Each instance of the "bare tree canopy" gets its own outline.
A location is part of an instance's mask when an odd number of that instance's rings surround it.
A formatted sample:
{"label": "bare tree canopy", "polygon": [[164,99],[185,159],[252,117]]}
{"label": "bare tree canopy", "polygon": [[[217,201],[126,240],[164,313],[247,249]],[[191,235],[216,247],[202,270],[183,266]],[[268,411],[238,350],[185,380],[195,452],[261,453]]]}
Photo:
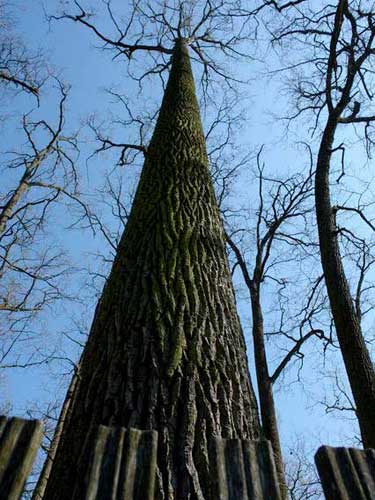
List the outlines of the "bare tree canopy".
{"label": "bare tree canopy", "polygon": [[17,91],[22,91],[39,98],[40,90],[48,77],[49,72],[45,59],[40,51],[30,51],[20,36],[14,29],[14,15],[10,5],[4,0],[0,1],[0,31],[1,35],[0,50],[0,87]]}
{"label": "bare tree canopy", "polygon": [[[305,113],[313,114],[315,120],[310,130],[318,136],[319,148],[316,160],[315,199],[322,265],[336,330],[355,402],[364,446],[375,447],[375,372],[361,328],[361,310],[355,305],[344,270],[339,238],[341,234],[347,234],[348,230],[340,227],[337,216],[339,208],[332,205],[331,185],[330,178],[335,158],[339,156],[341,163],[341,175],[335,180],[340,181],[346,172],[345,155],[347,137],[341,127],[351,125],[362,139],[369,156],[374,142],[373,136],[375,116],[372,112],[372,100],[374,88],[373,76],[375,60],[375,15],[372,2],[340,0],[336,3],[318,5],[305,1],[284,10],[276,20],[270,20],[268,26],[272,34],[272,43],[291,48],[295,55],[293,63],[282,70],[293,72],[293,101],[295,106],[290,118],[294,119]],[[371,226],[370,221],[359,207],[346,205],[340,209],[350,210]]]}
{"label": "bare tree canopy", "polygon": [[[111,0],[102,0],[100,10],[106,10],[106,20],[104,14],[96,16],[96,11],[86,7],[84,3],[74,0],[69,7],[64,7],[61,13],[50,15],[50,20],[66,19],[81,24],[93,33],[103,49],[112,53],[114,59],[125,59],[129,64],[129,75],[141,82],[145,77],[156,74],[162,76],[169,67],[174,44],[177,39],[184,39],[192,51],[192,58],[201,65],[200,81],[206,93],[216,76],[231,88],[236,80],[235,75],[231,74],[223,60],[223,56],[230,60],[251,59],[250,55],[242,49],[242,44],[247,38],[242,33],[236,17],[231,15],[231,8],[235,6],[236,1],[212,0],[201,1],[197,0],[158,0],[154,1],[142,0],[132,0],[127,8],[120,13],[112,6]],[[137,56],[139,51],[147,51],[148,57],[142,56],[142,69],[137,68]]]}
{"label": "bare tree canopy", "polygon": [[[0,5],[0,29],[3,34],[0,56],[3,74],[0,74],[0,88],[7,100],[1,103],[4,116],[1,132],[1,154],[0,169],[3,181],[0,188],[0,368],[33,366],[47,362],[57,350],[57,345],[44,345],[38,338],[43,328],[38,320],[57,303],[73,299],[65,284],[73,269],[65,250],[52,235],[57,214],[64,214],[66,222],[65,228],[82,219],[90,219],[90,213],[85,203],[81,200],[80,185],[80,174],[76,164],[79,154],[77,132],[68,133],[66,123],[66,108],[70,88],[48,72],[48,64],[40,52],[29,51],[16,30],[17,23],[10,15],[9,11],[12,6],[5,2]],[[19,94],[18,90],[31,95],[32,99]],[[46,99],[50,104],[49,110],[45,104]],[[41,95],[40,90],[43,85],[45,92]]]}

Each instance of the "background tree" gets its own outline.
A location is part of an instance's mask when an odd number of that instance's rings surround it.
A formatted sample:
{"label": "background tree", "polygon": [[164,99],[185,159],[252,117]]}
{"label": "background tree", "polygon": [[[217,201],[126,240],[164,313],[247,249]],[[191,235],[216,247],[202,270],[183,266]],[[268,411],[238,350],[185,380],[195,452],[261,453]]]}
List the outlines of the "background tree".
{"label": "background tree", "polygon": [[63,403],[58,417],[54,416],[51,417],[50,411],[47,411],[44,415],[45,425],[51,422],[51,420],[55,420],[55,424],[52,428],[52,433],[48,426],[46,426],[47,431],[45,433],[49,442],[47,447],[44,449],[46,455],[43,466],[38,477],[35,487],[32,492],[32,500],[42,500],[47,486],[53,463],[61,437],[64,425],[66,420],[69,416],[71,405],[74,399],[74,394],[76,389],[79,376],[79,362],[78,365],[74,367],[74,373],[71,379],[68,390]]}
{"label": "background tree", "polygon": [[[291,500],[310,500],[312,499],[319,500],[324,498],[319,478],[315,466],[306,459],[310,454],[306,446],[306,443],[299,439],[287,450],[286,457],[286,461],[287,465],[286,470],[289,496]],[[316,450],[312,450],[313,454]]]}
{"label": "background tree", "polygon": [[[53,76],[41,51],[28,50],[25,44],[15,31],[16,18],[11,15],[11,6],[3,2],[0,6],[0,29],[3,35],[0,50],[0,71],[1,111],[4,119],[1,131],[1,169],[3,182],[0,191],[0,368],[23,367],[46,362],[56,354],[58,347],[50,343],[47,348],[39,339],[41,328],[41,316],[57,302],[62,302],[76,298],[66,290],[66,281],[73,270],[68,257],[63,248],[51,234],[57,213],[71,224],[82,218],[90,219],[90,213],[80,194],[80,174],[77,169],[78,147],[77,133],[67,133],[65,111],[69,89]],[[44,104],[53,101],[54,112]]]}
{"label": "background tree", "polygon": [[21,92],[32,95],[38,99],[40,91],[48,76],[49,71],[44,58],[40,51],[32,51],[28,50],[24,42],[14,29],[15,17],[9,2],[4,0],[0,2],[0,28],[2,36],[0,47],[0,87],[3,93],[5,90],[13,94]]}
{"label": "background tree", "polygon": [[30,351],[30,357],[19,357],[18,344],[34,337],[35,318],[55,302],[69,299],[69,295],[63,291],[63,279],[71,272],[69,263],[61,248],[45,237],[51,224],[51,215],[65,203],[71,207],[77,206],[81,213],[76,216],[89,216],[88,208],[79,198],[78,181],[79,177],[75,164],[77,153],[77,141],[75,136],[64,135],[64,106],[67,95],[64,87],[59,85],[61,96],[58,108],[57,124],[51,124],[42,118],[34,120],[29,114],[22,117],[22,127],[27,142],[20,147],[2,152],[2,167],[5,180],[1,194],[0,219],[0,307],[2,336],[0,362],[1,366],[23,365],[41,361],[41,357]]}
{"label": "background tree", "polygon": [[[265,437],[271,441],[280,482],[283,487],[283,495],[287,498],[287,483],[285,478],[282,452],[273,392],[273,386],[290,362],[301,356],[304,343],[313,336],[324,338],[324,331],[320,328],[314,327],[314,316],[319,307],[314,300],[315,289],[313,288],[309,298],[302,293],[300,303],[302,314],[297,315],[291,305],[295,288],[291,293],[287,267],[294,267],[293,278],[294,285],[299,279],[296,269],[296,262],[307,261],[311,250],[316,253],[313,233],[310,228],[311,220],[313,190],[311,169],[306,175],[298,174],[285,180],[267,176],[264,171],[265,167],[261,162],[262,148],[257,155],[258,205],[255,218],[251,217],[246,210],[239,211],[238,216],[230,220],[231,228],[227,228],[227,241],[234,255],[235,263],[239,267],[249,294],[252,313],[252,332],[262,426]],[[270,282],[278,287],[272,292],[283,297],[280,307],[280,322],[277,335],[284,337],[288,341],[283,357],[272,371],[267,359],[266,344],[267,327],[264,318],[264,299],[261,288]],[[254,242],[248,242],[250,234],[255,234]],[[277,333],[276,329],[271,333],[274,341]],[[304,309],[302,305],[305,301],[309,303]],[[286,325],[292,316],[292,325]],[[302,288],[307,293],[305,281]]]}
{"label": "background tree", "polygon": [[[374,14],[371,2],[339,0],[335,5],[313,5],[307,1],[285,3],[283,10],[277,2],[262,2],[260,9],[268,5],[279,8],[278,24],[271,27],[274,44],[292,43],[294,47],[303,47],[293,62],[294,78],[291,82],[294,92],[294,111],[291,116],[295,118],[306,112],[314,113],[316,122],[311,130],[319,136],[319,143],[316,161],[315,189],[316,209],[322,265],[336,331],[355,402],[364,447],[375,447],[375,372],[361,328],[361,324],[344,270],[339,243],[340,234],[345,231],[338,224],[338,208],[332,203],[331,178],[335,157],[340,156],[342,172],[337,181],[345,174],[347,136],[343,130],[343,125],[352,125],[363,140],[368,153],[373,143],[372,128],[374,117],[369,108],[372,95],[372,79],[374,48]],[[369,222],[360,208],[344,203],[344,208],[355,212],[365,221]]]}

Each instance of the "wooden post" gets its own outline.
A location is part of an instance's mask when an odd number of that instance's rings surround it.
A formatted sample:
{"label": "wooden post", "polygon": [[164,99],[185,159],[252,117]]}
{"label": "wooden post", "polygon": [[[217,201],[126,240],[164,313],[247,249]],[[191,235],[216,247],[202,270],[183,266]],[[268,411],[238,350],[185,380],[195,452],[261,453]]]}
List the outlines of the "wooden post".
{"label": "wooden post", "polygon": [[86,493],[85,500],[153,500],[155,483],[157,443],[157,431],[142,431],[135,429],[127,429],[119,427],[110,427],[100,426],[94,445],[86,486]]}
{"label": "wooden post", "polygon": [[236,439],[213,438],[210,449],[210,459],[212,467],[212,500],[280,500],[281,496],[272,448],[269,441],[265,440],[255,441]]}
{"label": "wooden post", "polygon": [[318,450],[315,456],[315,460],[325,495],[326,500],[375,500],[375,450],[371,449],[362,450],[351,448],[345,448],[341,447],[335,448],[326,446],[322,446]]}
{"label": "wooden post", "polygon": [[0,500],[19,500],[21,495],[27,478],[31,470],[34,459],[42,439],[43,431],[43,427],[41,421],[35,420],[26,420],[18,418],[7,418],[1,415],[0,420]]}

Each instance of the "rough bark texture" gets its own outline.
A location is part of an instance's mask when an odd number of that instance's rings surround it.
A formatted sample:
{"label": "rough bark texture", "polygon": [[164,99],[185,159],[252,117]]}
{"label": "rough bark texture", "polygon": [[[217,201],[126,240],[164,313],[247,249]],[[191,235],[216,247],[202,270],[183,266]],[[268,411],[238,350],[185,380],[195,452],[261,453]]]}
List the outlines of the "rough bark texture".
{"label": "rough bark texture", "polygon": [[324,131],[318,156],[315,186],[316,209],[322,265],[338,339],[356,406],[358,419],[364,447],[375,448],[375,374],[372,362],[362,334],[360,322],[355,309],[348,284],[345,275],[339,250],[335,217],[330,201],[329,180],[329,175],[333,141],[337,124],[337,115],[330,117]]}
{"label": "rough bark texture", "polygon": [[79,499],[88,444],[99,424],[157,430],[159,434],[156,494],[156,499],[209,499],[210,479],[207,442],[212,437],[252,439],[258,437],[259,427],[256,403],[249,377],[244,342],[236,310],[225,247],[223,231],[210,178],[204,140],[187,47],[179,40],[174,50],[171,72],[154,134],[150,144],[132,210],[110,275],[97,308],[92,328],[83,358],[80,378],[72,411],[65,426],[44,499]]}

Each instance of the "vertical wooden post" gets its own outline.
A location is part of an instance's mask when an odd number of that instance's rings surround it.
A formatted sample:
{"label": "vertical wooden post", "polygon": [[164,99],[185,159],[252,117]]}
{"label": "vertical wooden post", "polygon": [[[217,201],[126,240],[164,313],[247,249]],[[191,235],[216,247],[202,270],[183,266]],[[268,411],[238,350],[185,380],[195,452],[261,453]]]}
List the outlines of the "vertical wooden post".
{"label": "vertical wooden post", "polygon": [[42,439],[43,430],[41,421],[35,420],[26,420],[18,418],[7,418],[2,416],[0,419],[0,500],[19,500],[21,495],[27,478],[31,470],[34,459]]}
{"label": "vertical wooden post", "polygon": [[127,429],[119,427],[111,427],[99,426],[97,437],[93,446],[93,451],[87,478],[85,500],[153,500],[154,496],[157,450],[157,431],[142,431],[135,429]]}
{"label": "vertical wooden post", "polygon": [[341,447],[335,448],[326,446],[322,446],[318,450],[315,456],[315,460],[325,495],[326,500],[375,500],[375,450],[371,449],[362,450],[351,448],[345,448]]}
{"label": "vertical wooden post", "polygon": [[269,441],[265,440],[254,441],[237,439],[231,439],[213,438],[210,449],[210,458],[212,469],[212,500],[280,500],[281,496],[272,448]]}

